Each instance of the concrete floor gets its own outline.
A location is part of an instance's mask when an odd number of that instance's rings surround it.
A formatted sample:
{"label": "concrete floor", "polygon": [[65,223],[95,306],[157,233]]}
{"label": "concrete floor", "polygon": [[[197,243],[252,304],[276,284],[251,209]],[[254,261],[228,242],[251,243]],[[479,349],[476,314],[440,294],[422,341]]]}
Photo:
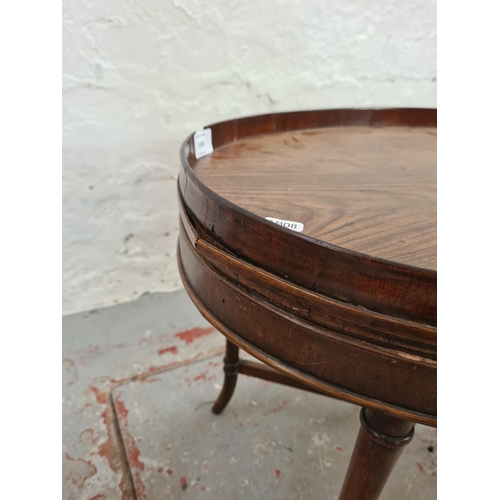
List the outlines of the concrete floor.
{"label": "concrete floor", "polygon": [[[63,318],[63,500],[131,499],[148,500],[179,499],[337,499],[358,430],[358,408],[348,403],[240,375],[235,394],[226,410],[217,417],[209,410],[221,387],[224,340],[197,312],[184,291],[168,294],[145,295],[134,302]],[[382,495],[381,499],[436,499],[436,430],[417,425],[415,439],[405,450]]]}

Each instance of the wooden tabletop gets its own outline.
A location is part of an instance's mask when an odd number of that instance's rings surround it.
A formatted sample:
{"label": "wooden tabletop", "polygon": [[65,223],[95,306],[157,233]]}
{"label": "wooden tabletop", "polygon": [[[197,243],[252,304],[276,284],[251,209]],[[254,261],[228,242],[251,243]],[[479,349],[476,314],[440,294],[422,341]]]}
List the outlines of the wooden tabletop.
{"label": "wooden tabletop", "polygon": [[258,216],[299,222],[304,224],[303,234],[324,242],[382,259],[428,269],[436,270],[436,129],[432,127],[344,127],[340,126],[253,136],[223,146],[198,161],[194,170],[199,180],[220,196]]}
{"label": "wooden tabletop", "polygon": [[[270,366],[323,393],[416,422],[436,426],[437,312],[436,228],[436,109],[413,109],[341,110],[337,109],[262,115],[212,124],[213,153],[196,159],[194,134],[187,138],[181,149],[182,166],[178,181],[181,227],[178,252],[179,270],[187,291],[203,315],[232,342]],[[268,217],[303,224],[303,232],[293,231],[269,221]]]}

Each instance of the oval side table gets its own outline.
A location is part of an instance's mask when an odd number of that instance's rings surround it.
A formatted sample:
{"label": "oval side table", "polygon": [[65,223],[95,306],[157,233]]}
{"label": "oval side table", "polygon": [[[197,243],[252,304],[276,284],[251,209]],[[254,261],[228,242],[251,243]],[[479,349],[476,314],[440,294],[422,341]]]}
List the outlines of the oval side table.
{"label": "oval side table", "polygon": [[[238,372],[359,404],[361,427],[339,499],[344,500],[377,499],[404,446],[412,440],[415,423],[437,426],[436,355],[436,109],[336,109],[263,115],[217,123],[201,134],[191,135],[182,146],[178,193],[181,222],[177,262],[186,289],[200,312],[227,338],[223,388],[212,410],[220,414],[234,393]],[[265,364],[239,360],[240,347]]]}

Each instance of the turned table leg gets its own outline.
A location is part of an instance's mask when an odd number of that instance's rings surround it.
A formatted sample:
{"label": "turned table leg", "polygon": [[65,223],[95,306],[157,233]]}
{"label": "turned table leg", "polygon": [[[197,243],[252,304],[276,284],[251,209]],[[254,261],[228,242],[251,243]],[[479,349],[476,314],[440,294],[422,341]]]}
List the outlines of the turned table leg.
{"label": "turned table leg", "polygon": [[226,341],[226,354],[224,360],[224,373],[225,373],[223,386],[218,398],[215,402],[212,408],[213,413],[218,414],[222,412],[229,402],[234,392],[237,380],[239,357],[239,348],[228,339]]}
{"label": "turned table leg", "polygon": [[378,499],[387,480],[402,451],[404,446],[410,442],[414,434],[414,423],[386,415],[378,411],[362,408],[360,414],[361,426],[340,495],[339,500],[374,500]]}

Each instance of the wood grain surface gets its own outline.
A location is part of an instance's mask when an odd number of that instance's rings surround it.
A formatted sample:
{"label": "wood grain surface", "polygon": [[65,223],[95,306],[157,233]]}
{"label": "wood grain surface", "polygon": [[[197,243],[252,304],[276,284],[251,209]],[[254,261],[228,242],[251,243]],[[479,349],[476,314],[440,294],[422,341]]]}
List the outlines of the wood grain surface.
{"label": "wood grain surface", "polygon": [[[429,222],[435,215],[433,180],[419,182],[422,188],[408,188],[405,196],[403,188],[378,188],[380,201],[374,204],[375,216],[371,215],[372,206],[364,205],[364,214],[339,192],[339,206],[353,211],[343,212],[345,217],[352,219],[352,213],[358,214],[354,233],[349,228],[350,222],[334,226],[352,243],[351,248],[313,237],[303,233],[297,233],[268,221],[256,213],[241,206],[247,189],[240,189],[240,197],[233,202],[207,186],[197,174],[198,162],[195,157],[193,135],[186,140],[181,149],[182,168],[179,177],[179,194],[188,214],[203,239],[241,259],[299,286],[337,300],[378,313],[432,326],[436,325],[436,295],[437,273],[435,269],[423,267],[421,263],[435,261],[435,251],[431,243],[435,234],[435,224]],[[285,113],[244,118],[211,125],[215,155],[232,144],[264,136],[271,140],[282,133],[320,132],[306,137],[312,141],[326,129],[344,129],[347,136],[358,136],[357,129],[377,134],[379,129],[392,136],[405,129],[407,136],[433,141],[437,120],[436,109],[378,109],[374,110],[328,110]],[[386,160],[380,157],[377,163],[371,163],[373,184],[377,182],[375,171],[380,169],[387,182],[395,176],[385,173],[387,163],[394,162],[386,152]],[[317,197],[302,198],[301,206],[313,221],[316,211],[321,222],[321,211],[313,210]],[[402,262],[359,251],[355,248],[356,239],[363,249],[370,247],[388,255],[398,253]],[[405,206],[405,199],[432,215],[422,218]],[[306,155],[301,161],[302,179],[309,170]],[[335,205],[333,198],[327,194],[321,203],[329,210],[328,199]],[[332,223],[325,219],[321,231],[328,233]],[[393,218],[392,224],[385,225],[383,213]],[[396,238],[397,249],[387,243],[387,238]],[[419,150],[414,155],[407,153],[407,163],[411,164]],[[385,149],[376,140],[369,148]],[[345,153],[345,166],[349,168],[349,155]],[[391,229],[396,223],[400,229],[396,232]],[[413,128],[427,130],[422,131],[410,132]],[[383,228],[373,223],[374,217]],[[414,146],[415,140],[406,141]],[[394,196],[388,191],[398,191]],[[308,202],[312,208],[303,207]],[[362,223],[366,218],[372,223]]]}
{"label": "wood grain surface", "polygon": [[304,223],[304,234],[319,240],[372,256],[418,267],[436,270],[436,129],[429,127],[331,127],[261,135],[239,140],[221,147],[198,161],[194,171],[202,183],[225,199],[261,217],[271,217]]}
{"label": "wood grain surface", "polygon": [[[182,167],[178,182],[181,228],[178,253],[180,275],[190,296],[205,317],[234,344],[280,372],[297,384],[406,420],[431,425],[437,425],[436,351],[436,111],[427,109],[394,109],[386,110],[328,110],[267,115],[233,120],[212,125],[214,153],[196,160],[192,135],[181,148]],[[232,360],[232,346],[227,355],[228,381],[215,410],[222,411],[234,389],[237,361]],[[265,216],[304,223],[304,233],[298,233],[268,221]],[[261,370],[251,370],[255,376],[262,376]]]}
{"label": "wood grain surface", "polygon": [[[361,428],[340,498],[348,500],[377,500],[401,451],[413,435],[413,423],[437,426],[437,371],[436,152],[436,109],[381,109],[373,110],[321,110],[257,116],[212,124],[214,153],[196,160],[192,135],[183,143],[178,188],[181,227],[178,248],[178,265],[185,288],[202,315],[227,337],[223,388],[212,410],[217,414],[224,410],[235,390],[238,372],[313,391],[361,405]],[[266,216],[305,224],[302,234],[269,221]],[[271,367],[239,361],[239,347]]]}

